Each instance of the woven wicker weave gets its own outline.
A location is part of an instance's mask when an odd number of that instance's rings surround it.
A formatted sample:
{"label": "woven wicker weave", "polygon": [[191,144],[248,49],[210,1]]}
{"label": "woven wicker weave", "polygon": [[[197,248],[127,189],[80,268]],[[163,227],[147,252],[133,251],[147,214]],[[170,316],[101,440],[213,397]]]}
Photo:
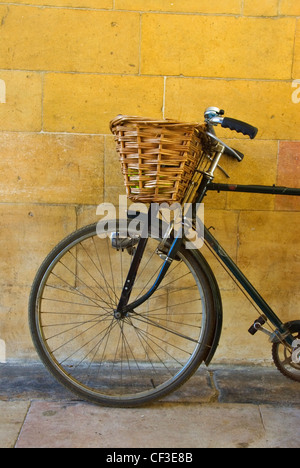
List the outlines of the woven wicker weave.
{"label": "woven wicker weave", "polygon": [[171,120],[158,120],[124,116],[118,116],[111,122],[110,127],[115,137],[128,197],[135,201],[146,202],[166,202],[170,204],[174,202],[181,202],[199,161],[202,151],[202,144],[204,132],[204,127],[197,124],[182,123]]}

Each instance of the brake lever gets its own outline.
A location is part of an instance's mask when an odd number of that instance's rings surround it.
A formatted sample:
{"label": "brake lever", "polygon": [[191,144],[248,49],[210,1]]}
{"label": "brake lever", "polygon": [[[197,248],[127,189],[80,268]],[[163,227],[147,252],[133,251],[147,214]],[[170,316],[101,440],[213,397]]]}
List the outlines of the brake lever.
{"label": "brake lever", "polygon": [[225,143],[221,140],[215,135],[210,132],[206,132],[207,135],[214,140],[223,146],[229,151],[232,156],[236,158],[239,162],[241,162],[243,158],[234,150],[231,148]]}

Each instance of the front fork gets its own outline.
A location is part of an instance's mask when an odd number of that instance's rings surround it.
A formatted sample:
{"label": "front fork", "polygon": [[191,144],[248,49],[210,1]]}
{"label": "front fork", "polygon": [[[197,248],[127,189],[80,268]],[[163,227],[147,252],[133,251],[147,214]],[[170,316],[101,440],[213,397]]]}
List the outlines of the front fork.
{"label": "front fork", "polygon": [[133,310],[150,298],[157,289],[163,280],[172,263],[181,247],[183,241],[181,232],[179,231],[177,235],[174,239],[168,251],[167,255],[164,255],[164,262],[155,282],[148,292],[134,302],[129,303],[130,298],[142,258],[144,254],[149,238],[149,229],[152,218],[157,215],[157,210],[155,213],[155,204],[151,204],[148,213],[148,218],[142,231],[141,236],[136,248],[127,277],[125,281],[118,306],[114,313],[115,318],[121,319],[127,316],[128,312]]}

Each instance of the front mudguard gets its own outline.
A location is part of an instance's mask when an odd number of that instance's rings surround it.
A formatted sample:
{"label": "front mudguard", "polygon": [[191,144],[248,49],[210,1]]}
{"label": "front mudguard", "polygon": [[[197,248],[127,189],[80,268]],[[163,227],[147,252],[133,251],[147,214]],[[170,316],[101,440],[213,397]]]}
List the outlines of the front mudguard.
{"label": "front mudguard", "polygon": [[[208,367],[213,358],[218,346],[222,330],[223,320],[223,312],[222,301],[220,292],[218,284],[214,274],[211,268],[206,260],[199,250],[195,249],[191,249],[190,252],[201,267],[209,282],[212,293],[214,304],[213,312],[215,315],[214,319],[215,323],[215,329],[213,337],[211,341],[208,345],[207,351],[203,361]],[[156,233],[156,229],[153,232],[151,228],[151,235],[154,237],[161,238],[163,233],[167,232],[169,225],[164,222],[165,221],[159,220],[159,229]],[[132,217],[130,212],[128,212],[129,219],[133,219],[136,215],[136,214]],[[148,222],[148,217],[146,220],[146,215],[144,215],[145,221],[143,222]],[[168,241],[165,246],[170,247],[170,243]]]}
{"label": "front mudguard", "polygon": [[195,259],[198,263],[205,274],[209,282],[213,297],[214,304],[215,324],[215,330],[214,335],[210,344],[209,345],[204,361],[207,367],[211,363],[218,346],[220,339],[222,330],[223,320],[223,309],[221,296],[219,287],[213,271],[204,257],[198,250],[190,250]]}

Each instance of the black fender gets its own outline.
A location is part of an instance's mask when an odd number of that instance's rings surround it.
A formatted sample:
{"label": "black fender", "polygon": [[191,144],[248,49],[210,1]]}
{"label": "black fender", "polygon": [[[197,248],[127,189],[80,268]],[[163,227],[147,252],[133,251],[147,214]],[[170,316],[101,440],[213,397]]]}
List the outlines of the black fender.
{"label": "black fender", "polygon": [[[204,257],[198,249],[191,249],[190,251],[192,255],[202,269],[209,282],[213,297],[215,318],[215,331],[211,342],[208,346],[207,352],[204,361],[207,367],[213,358],[218,346],[222,330],[223,320],[223,309],[221,296],[218,284],[214,274],[206,259]],[[153,237],[161,238],[163,232],[167,232],[169,225],[162,220],[159,220],[158,231],[155,230],[151,233]],[[136,212],[131,213],[129,209],[128,214],[128,222],[137,216]],[[139,212],[140,218],[144,218],[144,222],[148,222],[148,215]],[[170,246],[169,240],[166,244],[166,248]]]}
{"label": "black fender", "polygon": [[222,330],[223,320],[223,309],[221,295],[219,287],[217,281],[213,272],[207,261],[201,253],[197,250],[191,250],[192,255],[198,263],[205,274],[209,282],[212,291],[214,304],[215,322],[215,332],[212,340],[210,344],[206,355],[204,361],[207,367],[211,363],[218,346],[220,339]]}

